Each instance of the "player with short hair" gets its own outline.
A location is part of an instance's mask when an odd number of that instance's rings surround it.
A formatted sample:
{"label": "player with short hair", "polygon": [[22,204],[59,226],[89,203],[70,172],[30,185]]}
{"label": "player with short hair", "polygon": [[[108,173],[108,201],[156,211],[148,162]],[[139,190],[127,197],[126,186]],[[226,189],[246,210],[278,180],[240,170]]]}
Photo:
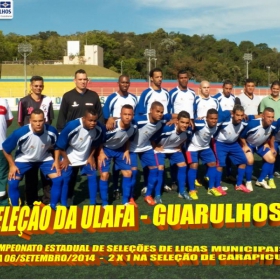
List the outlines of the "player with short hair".
{"label": "player with short hair", "polygon": [[216,132],[224,117],[225,116],[220,116],[218,125],[218,111],[212,108],[207,111],[206,119],[196,120],[194,122],[194,132],[190,143],[187,148],[186,154],[187,162],[189,165],[188,175],[189,193],[192,199],[198,199],[197,193],[195,189],[195,180],[197,176],[197,171],[198,167],[199,159],[201,159],[203,164],[207,164],[208,168],[209,179],[209,183],[208,194],[216,196],[220,196],[226,194],[221,187],[214,187],[215,183],[216,175],[216,159],[214,154],[211,148],[210,149],[210,144],[212,137]]}
{"label": "player with short hair", "polygon": [[226,159],[229,158],[233,164],[238,165],[237,180],[235,190],[242,191],[246,193],[250,192],[242,183],[245,171],[247,160],[240,145],[238,141],[240,134],[247,124],[244,120],[244,108],[240,105],[235,105],[232,110],[232,114],[228,116],[224,123],[220,125],[218,129],[214,135],[213,148],[216,156],[217,164],[216,181],[215,185],[220,186],[223,168],[227,163]]}
{"label": "player with short hair", "polygon": [[[52,181],[52,187],[57,188],[62,182],[62,178],[60,175],[60,166],[53,158],[49,151],[54,145],[57,139],[58,134],[55,128],[47,124],[45,124],[44,113],[41,109],[36,109],[32,111],[30,118],[30,124],[22,127],[14,131],[3,143],[3,152],[9,164],[10,168],[8,177],[9,181],[8,182],[9,190],[8,190],[10,201],[12,206],[20,206],[20,202],[19,183],[25,173],[34,166],[37,166],[42,171],[44,175],[49,177]],[[18,146],[14,160],[11,154],[12,151]]]}
{"label": "player with short hair", "polygon": [[170,97],[168,91],[161,87],[162,80],[163,78],[162,74],[162,70],[159,68],[155,68],[151,70],[149,74],[151,82],[151,87],[143,91],[141,95],[137,106],[136,113],[137,114],[146,114],[150,113],[151,104],[155,101],[157,101],[161,103],[164,108],[164,114],[168,114],[170,110],[169,105],[170,107],[169,101]]}
{"label": "player with short hair", "polygon": [[99,166],[100,174],[100,180],[99,184],[100,188],[100,192],[103,206],[108,205],[108,183],[111,160],[114,160],[114,165],[115,163],[117,169],[121,171],[123,175],[122,188],[123,193],[122,202],[124,205],[131,204],[137,207],[137,205],[131,197],[131,176],[132,174],[130,162],[129,145],[129,139],[135,135],[137,128],[131,123],[134,115],[133,107],[129,104],[125,104],[122,108],[120,114],[120,118],[115,120],[114,130],[106,129],[106,139],[102,146],[101,150],[98,157]]}
{"label": "player with short hair", "polygon": [[[29,124],[31,112],[35,109],[41,109],[44,113],[45,122],[51,125],[54,118],[53,104],[51,98],[47,96],[42,94],[44,89],[44,81],[43,77],[39,76],[32,76],[30,80],[30,93],[26,96],[20,99],[18,106],[18,123],[21,127],[25,125]],[[26,202],[29,207],[33,207],[33,203],[38,200],[38,168],[34,167],[25,172],[25,186]],[[43,193],[42,202],[45,204],[49,204],[50,200],[50,196],[51,182],[40,172],[41,179],[43,188]]]}
{"label": "player with short hair", "polygon": [[253,187],[251,182],[251,178],[253,170],[254,157],[253,154],[256,153],[263,158],[264,162],[261,170],[261,174],[256,182],[256,186],[260,186],[266,189],[276,188],[275,184],[273,179],[269,181],[269,186],[264,179],[268,174],[269,178],[272,173],[273,175],[273,170],[275,159],[275,155],[276,153],[274,147],[275,132],[276,128],[274,122],[274,109],[267,107],[263,112],[262,118],[250,120],[245,128],[240,135],[240,140],[242,148],[246,156],[247,160],[246,173],[245,171],[246,179],[246,188],[253,192]]}
{"label": "player with short hair", "polygon": [[97,189],[97,181],[96,166],[94,156],[95,151],[101,144],[104,138],[104,134],[101,125],[97,123],[98,116],[97,111],[92,108],[90,108],[84,111],[84,116],[75,120],[70,121],[61,132],[56,143],[55,149],[60,152],[56,154],[56,160],[59,161],[59,155],[61,155],[62,159],[60,163],[62,171],[63,183],[61,187],[52,188],[51,193],[51,206],[54,210],[58,202],[61,201],[61,206],[67,206],[68,190],[73,168],[79,168],[82,175],[86,175],[88,180],[88,186],[90,201],[90,205],[95,205]]}
{"label": "player with short hair", "polygon": [[[136,179],[138,170],[137,154],[141,162],[143,169],[146,165],[149,170],[147,191],[144,200],[150,205],[155,205],[156,203],[152,197],[152,193],[154,190],[157,178],[158,170],[153,148],[151,144],[151,139],[158,130],[168,121],[170,121],[173,115],[168,114],[164,114],[164,108],[162,104],[158,101],[154,101],[151,105],[150,112],[149,114],[141,115],[137,115],[134,119],[136,126],[137,124],[138,129],[137,133],[132,137],[130,145],[130,154],[132,170],[132,179],[131,198],[132,196],[134,187],[136,183]],[[175,114],[174,117],[178,117]]]}
{"label": "player with short hair", "polygon": [[[133,110],[135,110],[138,102],[137,98],[133,93],[128,92],[130,85],[130,79],[128,75],[121,75],[118,80],[118,84],[119,88],[116,92],[108,96],[103,107],[103,113],[105,120],[106,124],[106,128],[113,130],[116,123],[115,120],[120,118],[120,113],[123,105],[128,104],[132,106]],[[118,185],[119,174],[119,170],[116,169],[114,164],[112,171],[113,175],[113,181],[114,195],[115,199],[120,199],[120,191]]]}
{"label": "player with short hair", "polygon": [[190,140],[192,135],[192,131],[190,127],[190,114],[185,111],[181,111],[178,115],[176,122],[170,126],[164,126],[163,129],[158,132],[159,136],[155,135],[155,140],[153,141],[155,154],[158,165],[158,177],[156,186],[155,191],[155,201],[157,204],[162,203],[161,194],[161,188],[163,180],[164,167],[165,159],[168,158],[171,166],[173,165],[177,165],[178,169],[176,174],[179,187],[179,197],[184,199],[191,200],[191,199],[185,188],[187,166],[185,160],[184,156],[181,149],[181,145],[186,141]]}

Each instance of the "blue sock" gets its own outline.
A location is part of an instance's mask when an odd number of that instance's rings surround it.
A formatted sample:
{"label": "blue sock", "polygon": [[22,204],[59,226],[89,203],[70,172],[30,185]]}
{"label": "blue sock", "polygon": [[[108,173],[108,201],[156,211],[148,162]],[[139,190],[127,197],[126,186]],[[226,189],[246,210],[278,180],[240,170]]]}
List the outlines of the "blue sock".
{"label": "blue sock", "polygon": [[246,169],[238,168],[237,175],[237,186],[241,185],[243,182],[244,175],[246,171]]}
{"label": "blue sock", "polygon": [[97,174],[96,170],[92,170],[92,174],[87,176],[88,181],[88,185],[89,195],[90,205],[95,205],[96,203],[97,185],[98,187],[97,180]]}
{"label": "blue sock", "polygon": [[217,172],[216,166],[212,167],[208,167],[209,183],[209,189],[212,189],[214,187],[216,178],[216,172],[217,174],[216,170]]}
{"label": "blue sock", "polygon": [[161,194],[162,184],[163,182],[164,170],[158,170],[157,177],[157,182],[155,188],[155,196],[160,196]]}
{"label": "blue sock", "polygon": [[269,179],[273,179],[274,178],[274,174],[272,173],[274,173],[274,169],[275,163],[270,165],[272,166],[271,167],[268,174]]}
{"label": "blue sock", "polygon": [[216,171],[216,175],[215,182],[214,186],[217,187],[221,186],[222,171],[219,171],[217,168]]}
{"label": "blue sock", "polygon": [[187,175],[188,179],[189,191],[195,190],[195,182],[197,174],[197,169],[195,169],[189,168],[188,173],[188,177]]}
{"label": "blue sock", "polygon": [[273,165],[273,164],[266,162],[265,161],[262,167],[261,173],[258,179],[259,183],[260,182],[269,174],[271,169]]}
{"label": "blue sock", "polygon": [[131,196],[131,177],[123,177],[122,184],[122,190],[123,194],[122,199],[122,204],[124,204],[128,202],[129,202],[129,200]]}
{"label": "blue sock", "polygon": [[179,167],[176,165],[178,167],[177,176],[177,180],[179,189],[179,193],[183,193],[186,189],[185,190],[186,174],[187,167],[185,166]]}
{"label": "blue sock", "polygon": [[108,181],[105,181],[100,179],[99,186],[100,190],[100,194],[102,202],[102,206],[108,205]]}
{"label": "blue sock", "polygon": [[151,196],[153,191],[154,191],[156,182],[157,180],[158,169],[156,168],[152,169],[150,169],[149,172],[148,180],[147,191],[145,196]]}
{"label": "blue sock", "polygon": [[115,190],[119,190],[118,182],[119,180],[119,176],[120,170],[115,170],[115,165],[114,163],[112,170],[112,176],[113,188],[114,192]]}
{"label": "blue sock", "polygon": [[51,179],[52,181],[51,193],[50,204],[51,208],[56,209],[56,206],[58,202],[59,202],[61,198],[61,194],[63,181],[63,177],[61,176],[59,177],[58,177]]}
{"label": "blue sock", "polygon": [[253,170],[253,165],[246,165],[245,172],[246,179],[247,183],[249,181],[251,181]]}
{"label": "blue sock", "polygon": [[19,206],[19,201],[20,197],[19,186],[18,188],[20,180],[14,179],[8,181],[8,192],[11,204],[13,205],[11,206]]}
{"label": "blue sock", "polygon": [[132,198],[133,196],[134,188],[136,184],[137,174],[138,174],[138,170],[132,170],[132,173],[130,187],[130,197],[128,198]]}

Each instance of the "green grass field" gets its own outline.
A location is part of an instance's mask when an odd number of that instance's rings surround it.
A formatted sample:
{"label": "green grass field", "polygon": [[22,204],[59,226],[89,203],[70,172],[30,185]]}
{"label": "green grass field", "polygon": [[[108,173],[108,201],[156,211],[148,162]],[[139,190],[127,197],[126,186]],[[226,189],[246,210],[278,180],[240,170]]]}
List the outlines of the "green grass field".
{"label": "green grass field", "polygon": [[[191,245],[206,246],[210,247],[215,245],[228,246],[279,246],[279,227],[273,227],[266,225],[260,228],[254,226],[237,228],[227,228],[215,229],[211,226],[207,229],[172,230],[160,231],[152,224],[147,225],[139,221],[139,231],[133,232],[105,232],[89,233],[85,231],[81,234],[64,234],[56,233],[52,235],[32,235],[31,241],[27,241],[16,236],[1,236],[1,243],[6,244],[10,243],[17,244],[78,244],[101,245],[135,245],[139,244],[152,245]],[[223,266],[219,265],[213,266],[156,266],[152,264],[148,266],[134,266],[129,264],[125,266],[114,266],[110,264],[103,264],[99,266],[42,266],[38,267],[24,266],[17,266],[0,267],[1,278],[124,278],[232,278],[236,279],[253,278],[257,279],[264,278],[279,278],[280,267],[274,265],[268,266],[263,265],[245,266]],[[276,178],[277,190],[267,190],[255,187],[253,192],[249,194],[234,191],[233,185],[226,182],[222,184],[229,187],[228,195],[223,197],[213,197],[208,195],[205,188],[199,189],[199,200],[190,202],[194,204],[200,203],[209,205],[213,203],[230,204],[234,206],[238,203],[263,203],[268,205],[279,201],[280,189],[280,181]],[[140,191],[143,185],[142,173],[140,169],[136,191],[139,208],[139,215],[148,215],[151,219],[153,215],[153,208],[144,203],[143,199],[140,195]],[[88,194],[86,182],[83,178],[79,178],[75,188],[75,202],[81,206],[88,203]],[[163,193],[163,204],[183,204],[187,201],[178,198],[176,193]],[[261,161],[257,157],[253,174],[258,175],[260,171]],[[8,133],[17,127],[15,122]],[[121,201],[112,201],[115,206]],[[200,171],[200,178],[204,175]]]}

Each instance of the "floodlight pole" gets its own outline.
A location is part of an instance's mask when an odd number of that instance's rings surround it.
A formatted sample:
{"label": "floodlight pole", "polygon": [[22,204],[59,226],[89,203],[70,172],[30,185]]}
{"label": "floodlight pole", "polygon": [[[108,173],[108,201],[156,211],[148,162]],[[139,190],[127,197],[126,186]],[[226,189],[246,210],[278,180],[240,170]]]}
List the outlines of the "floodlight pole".
{"label": "floodlight pole", "polygon": [[265,67],[267,68],[268,72],[268,87],[270,87],[270,66]]}
{"label": "floodlight pole", "polygon": [[156,53],[155,49],[145,49],[144,54],[145,57],[148,57],[148,74],[149,88],[151,85],[150,78],[149,74],[151,70],[151,58],[154,59],[156,55]]}
{"label": "floodlight pole", "polygon": [[245,53],[243,57],[243,58],[246,62],[246,67],[247,65],[246,70],[246,77],[248,80],[249,76],[248,71],[248,66],[250,62],[251,60],[252,62],[252,54],[250,53]]}
{"label": "floodlight pole", "polygon": [[24,71],[25,87],[24,91],[25,97],[27,94],[27,76],[26,63],[27,65],[26,59],[28,55],[32,52],[32,45],[28,43],[22,43],[18,45],[18,51],[22,56],[23,54],[24,60]]}

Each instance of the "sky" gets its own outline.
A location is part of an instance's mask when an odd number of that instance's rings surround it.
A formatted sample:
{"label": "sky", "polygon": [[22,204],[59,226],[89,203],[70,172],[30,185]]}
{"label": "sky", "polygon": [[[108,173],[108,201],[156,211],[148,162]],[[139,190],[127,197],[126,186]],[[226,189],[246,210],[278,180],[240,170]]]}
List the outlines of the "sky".
{"label": "sky", "polygon": [[139,34],[153,32],[162,27],[167,32],[178,32],[189,35],[213,35],[217,40],[227,39],[238,44],[242,41],[250,41],[256,44],[265,43],[271,48],[277,48],[280,52],[280,23],[279,0],[237,0],[233,1],[217,0],[192,0],[186,1],[162,0],[50,0],[13,0],[14,10],[14,19],[0,19],[0,29],[6,35],[11,32],[21,35],[31,35],[47,31],[55,31],[61,35],[66,35],[93,30],[101,30],[111,32],[132,32]]}

